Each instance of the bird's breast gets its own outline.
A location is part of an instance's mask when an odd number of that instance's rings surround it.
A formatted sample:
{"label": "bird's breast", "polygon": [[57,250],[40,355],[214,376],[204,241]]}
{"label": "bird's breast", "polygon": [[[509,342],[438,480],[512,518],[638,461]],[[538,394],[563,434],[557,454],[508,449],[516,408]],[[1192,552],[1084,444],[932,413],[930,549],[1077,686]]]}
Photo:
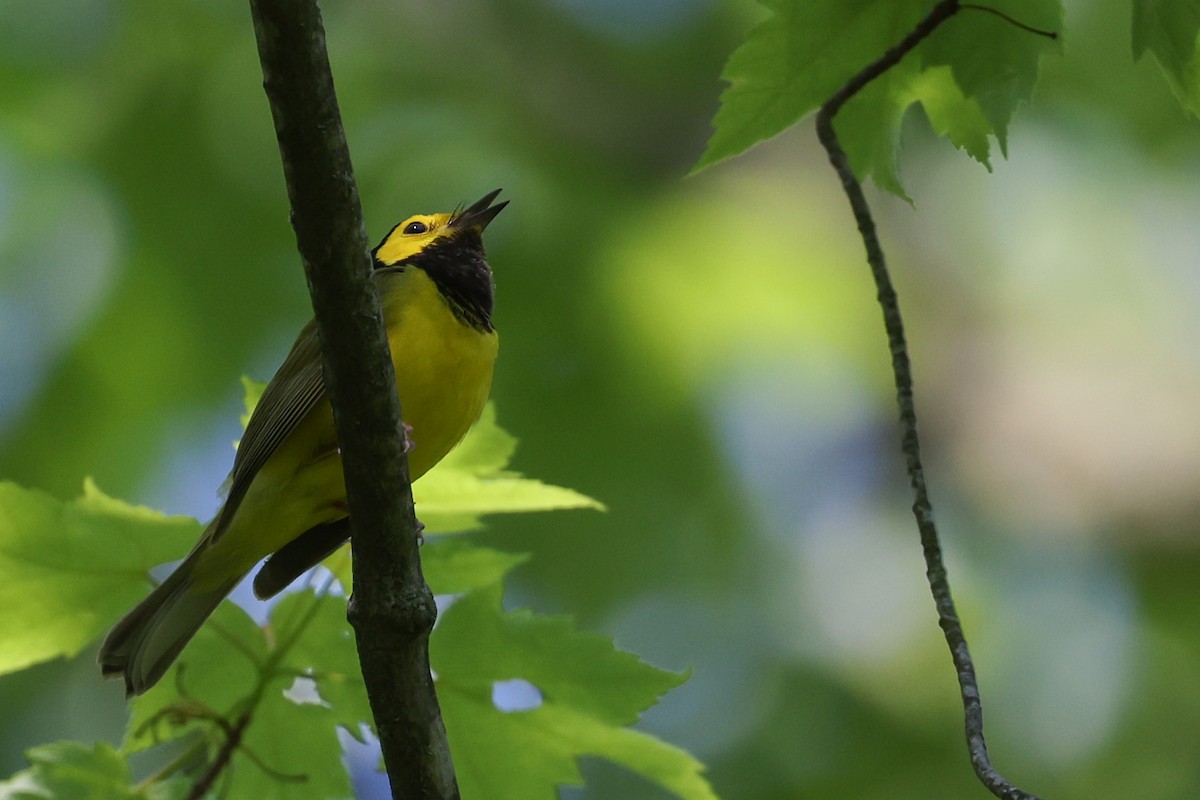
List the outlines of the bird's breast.
{"label": "bird's breast", "polygon": [[458,443],[481,413],[490,391],[498,338],[494,331],[483,332],[463,323],[452,311],[432,280],[421,269],[408,269],[389,278],[380,288],[381,301],[395,372],[404,421],[411,426],[414,448],[409,454],[410,475],[414,481],[424,474]]}

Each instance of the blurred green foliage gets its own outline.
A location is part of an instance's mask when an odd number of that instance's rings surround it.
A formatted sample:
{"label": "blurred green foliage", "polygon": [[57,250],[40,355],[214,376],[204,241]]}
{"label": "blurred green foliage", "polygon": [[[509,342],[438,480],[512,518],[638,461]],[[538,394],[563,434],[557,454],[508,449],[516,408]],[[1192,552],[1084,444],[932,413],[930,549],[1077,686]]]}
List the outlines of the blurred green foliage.
{"label": "blurred green foliage", "polygon": [[[515,468],[603,500],[610,512],[489,519],[480,543],[535,555],[514,574],[518,603],[574,614],[653,662],[694,676],[642,721],[645,728],[698,754],[723,798],[958,798],[978,795],[962,746],[955,684],[927,595],[897,450],[886,350],[861,249],[835,179],[807,129],[786,134],[739,159],[684,180],[708,139],[724,61],[764,12],[750,3],[467,0],[452,3],[366,2],[326,7],[331,56],[372,236],[407,214],[449,207],[501,185],[514,205],[488,233],[502,343],[494,395],[505,426],[520,438]],[[1066,2],[1064,55],[1047,58],[1033,105],[1013,118],[1007,160],[992,175],[938,143],[919,116],[903,127],[900,175],[917,208],[879,197],[880,225],[908,319],[930,479],[948,547],[952,578],[978,661],[993,754],[1005,775],[1049,798],[1194,798],[1200,791],[1193,727],[1200,710],[1200,632],[1195,595],[1200,474],[1198,265],[1200,157],[1195,127],[1152,62],[1131,62],[1129,3]],[[71,498],[86,474],[114,495],[176,513],[210,514],[236,439],[241,373],[267,378],[309,312],[245,6],[140,0],[9,1],[0,15],[0,476]],[[120,740],[123,702],[85,654],[0,681],[0,775],[23,768],[23,749],[60,738]],[[578,798],[661,798],[631,774],[595,763]]]}
{"label": "blurred green foliage", "polygon": [[0,553],[0,601],[9,612],[0,623],[0,674],[7,674],[53,658],[74,656],[99,636],[130,607],[146,594],[146,569],[185,554],[203,530],[194,520],[166,516],[143,507],[129,506],[104,495],[91,481],[85,483],[83,496],[64,504],[40,491],[23,489],[10,483],[0,483]]}

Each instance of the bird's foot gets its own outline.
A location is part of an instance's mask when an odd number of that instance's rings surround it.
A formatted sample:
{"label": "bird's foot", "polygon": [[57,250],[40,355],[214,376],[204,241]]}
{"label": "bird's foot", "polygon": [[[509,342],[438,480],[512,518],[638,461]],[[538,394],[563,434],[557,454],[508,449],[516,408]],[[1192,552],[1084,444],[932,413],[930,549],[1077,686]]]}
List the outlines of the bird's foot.
{"label": "bird's foot", "polygon": [[412,439],[413,427],[405,422],[401,422],[402,432],[402,442],[403,452],[406,454],[414,450],[416,446],[414,440]]}

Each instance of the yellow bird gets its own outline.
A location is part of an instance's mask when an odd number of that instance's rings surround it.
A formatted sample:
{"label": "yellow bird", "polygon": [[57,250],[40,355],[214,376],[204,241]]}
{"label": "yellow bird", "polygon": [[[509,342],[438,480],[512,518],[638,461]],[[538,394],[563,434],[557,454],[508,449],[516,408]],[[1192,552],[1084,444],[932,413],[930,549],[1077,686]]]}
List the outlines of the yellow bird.
{"label": "yellow bird", "polygon": [[[100,649],[99,662],[104,676],[123,676],[128,696],[141,694],[161,678],[205,620],[257,562],[268,557],[253,583],[259,599],[270,597],[343,544],[349,536],[346,495],[331,408],[324,385],[319,341],[313,321],[305,326],[253,412],[235,458],[224,505],[179,567],[113,627]],[[493,204],[499,189],[467,208],[450,213],[413,216],[393,228],[373,252],[375,281],[389,342],[404,419],[411,431],[410,474],[415,482],[457,444],[480,415],[489,393],[499,340],[492,323],[493,279],[482,245],[482,231],[508,203]]]}

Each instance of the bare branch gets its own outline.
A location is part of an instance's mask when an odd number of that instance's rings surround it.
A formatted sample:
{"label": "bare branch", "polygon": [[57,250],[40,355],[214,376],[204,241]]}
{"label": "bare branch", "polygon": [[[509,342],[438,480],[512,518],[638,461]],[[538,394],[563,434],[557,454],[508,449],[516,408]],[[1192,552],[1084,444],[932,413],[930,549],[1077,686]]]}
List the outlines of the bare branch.
{"label": "bare branch", "polygon": [[421,574],[414,513],[395,380],[378,302],[369,278],[371,264],[358,196],[335,95],[320,14],[314,0],[251,0],[254,27],[292,208],[292,221],[307,277],[323,352],[326,383],[334,412],[353,527],[352,546],[354,581],[349,618],[355,629],[359,656],[394,798],[450,800],[459,794],[428,662],[428,637],[436,615],[433,597]]}
{"label": "bare branch", "polygon": [[990,792],[1005,800],[1038,800],[1010,783],[991,766],[983,731],[983,709],[973,662],[951,593],[921,460],[910,363],[897,295],[893,287],[868,203],[833,127],[833,119],[844,104],[858,92],[897,63],[961,8],[959,0],[943,0],[899,43],[852,78],[819,109],[816,122],[818,136],[847,195],[865,247],[883,314],[890,352],[900,414],[902,448],[914,497],[913,511],[919,529],[930,588],[957,674],[964,709],[966,739],[974,772]]}

